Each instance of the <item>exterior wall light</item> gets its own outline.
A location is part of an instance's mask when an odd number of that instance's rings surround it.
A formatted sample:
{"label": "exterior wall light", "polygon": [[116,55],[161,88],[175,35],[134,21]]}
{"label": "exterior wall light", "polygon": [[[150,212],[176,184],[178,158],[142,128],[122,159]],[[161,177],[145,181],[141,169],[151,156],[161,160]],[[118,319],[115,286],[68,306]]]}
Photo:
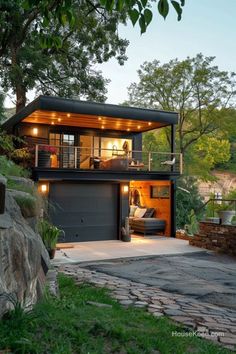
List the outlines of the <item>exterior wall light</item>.
{"label": "exterior wall light", "polygon": [[41,184],[39,187],[39,191],[44,194],[48,192],[48,184]]}
{"label": "exterior wall light", "polygon": [[37,136],[38,134],[38,128],[33,128],[33,135]]}
{"label": "exterior wall light", "polygon": [[124,193],[128,193],[129,191],[129,186],[128,185],[124,185],[123,187],[123,191]]}

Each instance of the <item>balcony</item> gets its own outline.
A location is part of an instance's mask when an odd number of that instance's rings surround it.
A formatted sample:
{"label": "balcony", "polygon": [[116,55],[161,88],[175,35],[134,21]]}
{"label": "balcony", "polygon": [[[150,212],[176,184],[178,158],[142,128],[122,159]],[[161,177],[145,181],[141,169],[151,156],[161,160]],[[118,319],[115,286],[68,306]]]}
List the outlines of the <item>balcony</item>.
{"label": "balcony", "polygon": [[168,173],[182,174],[183,165],[182,158],[182,154],[178,153],[160,152],[136,151],[128,151],[113,149],[90,148],[67,145],[60,146],[56,145],[43,145],[39,144],[35,146],[35,168],[57,169],[64,170],[68,169],[72,170],[97,171],[126,171],[153,173],[161,173],[170,174]]}

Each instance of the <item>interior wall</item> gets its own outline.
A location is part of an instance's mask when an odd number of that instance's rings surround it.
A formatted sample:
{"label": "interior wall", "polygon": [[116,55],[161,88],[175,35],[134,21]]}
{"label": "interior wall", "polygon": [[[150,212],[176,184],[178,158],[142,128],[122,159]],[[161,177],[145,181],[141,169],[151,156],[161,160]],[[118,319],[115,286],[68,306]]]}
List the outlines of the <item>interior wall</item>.
{"label": "interior wall", "polygon": [[[113,156],[112,153],[116,153],[121,154],[123,150],[123,145],[126,141],[128,144],[128,149],[131,150],[132,150],[132,140],[130,139],[123,139],[115,138],[109,137],[111,138],[103,137],[101,139],[101,149],[109,149],[114,151],[109,151],[103,150],[102,152],[102,156],[107,157],[111,157]],[[122,151],[119,151],[120,150]]]}
{"label": "interior wall", "polygon": [[[169,181],[130,181],[130,190],[138,189],[140,196],[140,205],[149,208],[155,208],[155,213],[154,217],[162,219],[166,221],[165,235],[171,237],[171,182]],[[151,198],[151,186],[169,186],[169,198]]]}

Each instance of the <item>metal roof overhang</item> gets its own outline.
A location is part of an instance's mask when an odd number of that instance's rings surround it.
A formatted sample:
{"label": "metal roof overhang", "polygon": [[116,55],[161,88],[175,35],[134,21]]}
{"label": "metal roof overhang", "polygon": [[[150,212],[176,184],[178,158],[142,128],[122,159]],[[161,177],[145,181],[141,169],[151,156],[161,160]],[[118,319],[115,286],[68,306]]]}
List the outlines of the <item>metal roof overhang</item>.
{"label": "metal roof overhang", "polygon": [[41,124],[52,124],[100,129],[119,130],[123,131],[138,132],[146,131],[178,123],[178,113],[149,109],[122,106],[102,103],[98,103],[46,96],[40,96],[16,114],[3,123],[2,127],[7,131],[13,131],[15,125],[22,122]]}

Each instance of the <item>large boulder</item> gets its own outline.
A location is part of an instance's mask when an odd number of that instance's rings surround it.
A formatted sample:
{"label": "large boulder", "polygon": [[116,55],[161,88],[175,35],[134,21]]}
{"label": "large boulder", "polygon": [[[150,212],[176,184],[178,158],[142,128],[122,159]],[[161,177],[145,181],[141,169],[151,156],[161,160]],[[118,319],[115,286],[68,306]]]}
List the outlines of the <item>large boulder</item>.
{"label": "large boulder", "polygon": [[12,194],[7,191],[6,196],[6,204],[5,213],[0,216],[0,295],[0,317],[6,309],[12,307],[12,303],[8,299],[7,294],[9,294],[22,303],[23,306],[32,306],[41,297],[45,282],[45,276],[50,264],[47,252],[39,235],[34,232],[22,215],[20,209],[15,200]]}

